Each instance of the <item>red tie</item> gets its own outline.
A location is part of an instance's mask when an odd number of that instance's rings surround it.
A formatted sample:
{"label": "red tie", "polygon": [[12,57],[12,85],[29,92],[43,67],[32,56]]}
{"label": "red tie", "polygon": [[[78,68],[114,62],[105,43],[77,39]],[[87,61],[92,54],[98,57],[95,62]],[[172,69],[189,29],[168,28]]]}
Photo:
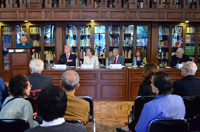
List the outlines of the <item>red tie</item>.
{"label": "red tie", "polygon": [[113,62],[114,65],[116,62],[117,57],[116,56]]}
{"label": "red tie", "polygon": [[69,54],[67,54],[67,60],[69,60]]}

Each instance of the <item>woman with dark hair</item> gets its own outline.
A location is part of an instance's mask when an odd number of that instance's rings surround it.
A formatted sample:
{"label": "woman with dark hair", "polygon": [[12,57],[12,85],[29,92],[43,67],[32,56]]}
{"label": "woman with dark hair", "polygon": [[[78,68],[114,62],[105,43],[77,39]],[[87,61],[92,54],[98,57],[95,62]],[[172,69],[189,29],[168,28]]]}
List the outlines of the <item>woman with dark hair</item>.
{"label": "woman with dark hair", "polygon": [[93,48],[89,46],[87,48],[87,56],[85,56],[83,64],[90,64],[94,66],[98,67],[99,65],[98,57],[93,55],[95,54],[95,52],[94,48]]}
{"label": "woman with dark hair", "polygon": [[145,79],[144,80],[142,84],[141,82],[139,89],[138,96],[143,96],[156,95],[156,94],[152,92],[152,88],[150,84],[151,84],[151,79],[154,73],[160,70],[159,69],[159,68],[157,64],[153,63],[149,63],[144,66],[142,74]]}
{"label": "woman with dark hair", "polygon": [[35,121],[33,121],[33,116],[37,116],[34,114],[33,113],[33,109],[29,101],[25,100],[24,98],[30,95],[31,86],[29,81],[28,77],[27,77],[23,75],[17,75],[12,78],[11,79],[9,83],[9,88],[11,95],[12,96],[7,97],[4,102],[2,106],[2,109],[0,113],[0,118],[22,118],[26,119],[29,123],[31,128],[36,126],[39,124]]}
{"label": "woman with dark hair", "polygon": [[[166,73],[159,71],[154,74],[151,81],[152,91],[157,94],[156,98],[149,102],[145,104],[142,110],[139,120],[135,124],[135,120],[131,122],[134,122],[120,129],[124,130],[122,131],[128,132],[130,129],[132,132],[136,131],[137,132],[147,132],[147,130],[149,122],[155,119],[168,119],[180,119],[185,117],[185,106],[182,97],[177,95],[173,95],[171,94],[173,90],[172,85],[172,81],[170,76]],[[136,126],[133,126],[133,123],[134,125],[136,124]],[[119,129],[115,129],[118,131],[119,131]]]}
{"label": "woman with dark hair", "polygon": [[133,57],[132,65],[133,63],[134,65],[134,59],[136,59],[136,62],[138,66],[143,65],[147,63],[145,55],[145,51],[144,48],[139,48],[138,50],[137,48],[136,57]]}

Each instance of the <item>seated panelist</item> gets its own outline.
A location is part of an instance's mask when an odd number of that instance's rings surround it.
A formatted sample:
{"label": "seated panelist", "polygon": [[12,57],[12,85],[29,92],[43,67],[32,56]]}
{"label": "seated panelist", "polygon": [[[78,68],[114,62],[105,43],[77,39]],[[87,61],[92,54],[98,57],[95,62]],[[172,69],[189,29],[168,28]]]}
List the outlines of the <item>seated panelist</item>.
{"label": "seated panelist", "polygon": [[176,55],[174,55],[171,57],[170,66],[176,66],[177,63],[183,64],[188,61],[189,61],[189,56],[188,55],[184,55],[184,49],[182,48],[178,48],[176,51]]}
{"label": "seated panelist", "polygon": [[[144,48],[139,48],[138,50],[137,48],[136,57],[136,62],[138,66],[143,65],[147,63],[145,55],[145,51]],[[132,64],[134,64],[134,57],[133,60]]]}
{"label": "seated panelist", "polygon": [[98,67],[99,65],[99,61],[97,56],[94,56],[95,52],[94,48],[93,48],[89,46],[88,48],[87,46],[87,56],[84,57],[84,61],[83,64],[90,64],[94,66],[94,67]]}
{"label": "seated panelist", "polygon": [[110,64],[120,64],[124,66],[125,62],[125,61],[124,57],[120,56],[119,53],[119,49],[118,48],[114,48],[113,51],[113,57],[112,55],[109,59],[109,61],[113,63]]}
{"label": "seated panelist", "polygon": [[76,57],[77,58],[75,54],[71,54],[71,52],[70,54],[71,50],[70,46],[66,45],[65,44],[65,49],[64,50],[65,54],[61,55],[59,61],[60,64],[66,64],[68,66],[75,66],[76,61]]}

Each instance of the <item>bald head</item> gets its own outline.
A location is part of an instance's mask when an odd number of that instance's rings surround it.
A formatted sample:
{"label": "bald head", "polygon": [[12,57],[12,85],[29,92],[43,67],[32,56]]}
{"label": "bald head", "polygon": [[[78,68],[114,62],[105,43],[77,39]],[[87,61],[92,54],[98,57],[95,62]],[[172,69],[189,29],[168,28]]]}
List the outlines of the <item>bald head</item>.
{"label": "bald head", "polygon": [[44,62],[40,59],[32,59],[29,64],[30,70],[31,68],[31,73],[41,73],[44,67]]}
{"label": "bald head", "polygon": [[197,67],[196,63],[195,63],[191,61],[187,61],[183,66],[182,68],[184,68],[188,70],[188,75],[195,75],[196,71],[197,71]]}
{"label": "bald head", "polygon": [[71,70],[64,72],[62,76],[62,82],[63,88],[67,91],[73,91],[75,89],[79,82],[79,76],[77,72],[72,70]]}

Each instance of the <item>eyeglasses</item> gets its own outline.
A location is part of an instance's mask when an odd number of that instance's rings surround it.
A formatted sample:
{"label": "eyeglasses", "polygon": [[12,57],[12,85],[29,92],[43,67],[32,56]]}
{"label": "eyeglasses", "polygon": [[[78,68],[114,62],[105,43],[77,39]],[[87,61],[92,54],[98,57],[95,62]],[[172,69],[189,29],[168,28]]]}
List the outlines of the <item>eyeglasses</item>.
{"label": "eyeglasses", "polygon": [[31,88],[33,86],[31,85],[27,86]]}
{"label": "eyeglasses", "polygon": [[187,68],[181,68],[181,70],[186,69],[187,71]]}

